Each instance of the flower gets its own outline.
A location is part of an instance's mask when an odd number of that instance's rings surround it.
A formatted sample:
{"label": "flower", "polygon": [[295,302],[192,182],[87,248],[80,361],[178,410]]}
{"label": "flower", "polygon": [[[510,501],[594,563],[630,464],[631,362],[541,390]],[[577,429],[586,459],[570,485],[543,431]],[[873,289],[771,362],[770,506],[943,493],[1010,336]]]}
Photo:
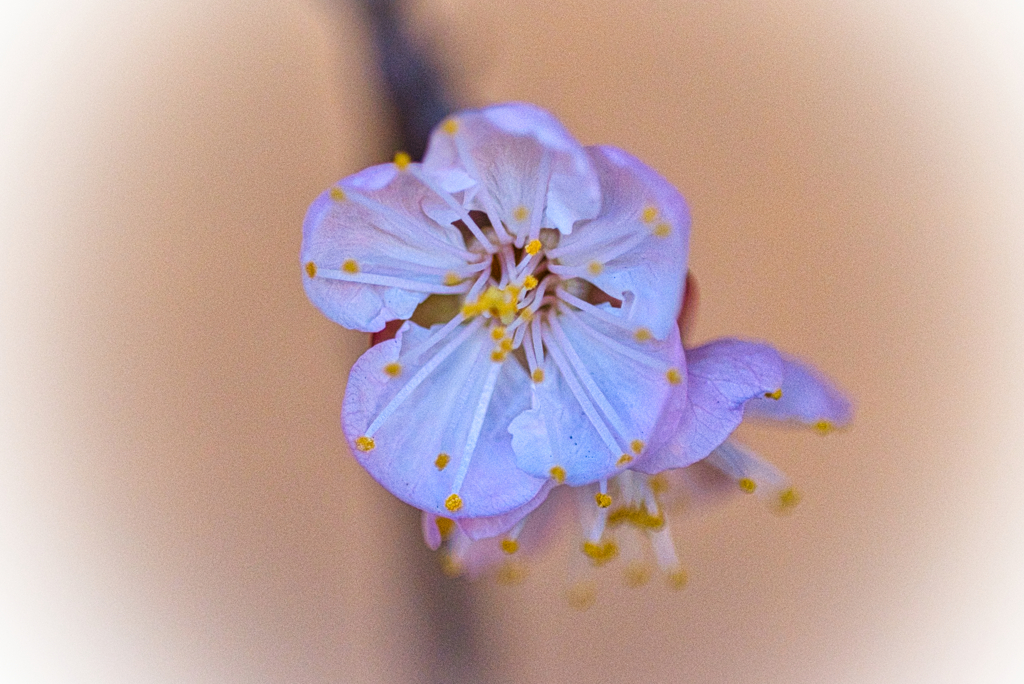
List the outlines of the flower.
{"label": "flower", "polygon": [[[304,223],[301,256],[307,295],[328,317],[346,327],[376,334],[391,321],[402,322],[392,338],[375,344],[352,366],[342,411],[344,433],[359,463],[394,495],[424,512],[426,541],[435,548],[448,536],[455,565],[465,564],[476,541],[488,538],[514,553],[526,518],[561,484],[585,493],[589,531],[582,549],[595,562],[614,554],[603,538],[606,527],[626,519],[649,527],[655,550],[669,561],[667,528],[656,495],[658,473],[704,461],[740,482],[772,479],[743,450],[725,441],[747,412],[771,418],[839,424],[845,420],[842,398],[813,372],[762,344],[725,339],[685,352],[676,320],[683,302],[690,218],[684,199],[662,176],[616,147],[582,147],[552,115],[530,104],[510,103],[455,114],[434,130],[422,164],[399,152],[393,163],[374,166],[341,181],[312,202]],[[426,309],[449,314],[423,321]]]}

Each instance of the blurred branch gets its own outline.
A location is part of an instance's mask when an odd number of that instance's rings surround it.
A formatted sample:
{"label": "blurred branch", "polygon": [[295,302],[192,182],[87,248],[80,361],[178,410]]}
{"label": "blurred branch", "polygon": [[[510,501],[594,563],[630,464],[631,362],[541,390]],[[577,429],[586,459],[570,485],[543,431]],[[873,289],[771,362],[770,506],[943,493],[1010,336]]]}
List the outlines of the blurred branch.
{"label": "blurred branch", "polygon": [[422,159],[432,128],[454,110],[454,104],[432,52],[428,46],[417,44],[410,35],[404,22],[404,0],[356,0],[364,8],[372,38],[375,56],[383,81],[385,94],[392,107],[396,123],[397,147],[409,153],[414,160]]}

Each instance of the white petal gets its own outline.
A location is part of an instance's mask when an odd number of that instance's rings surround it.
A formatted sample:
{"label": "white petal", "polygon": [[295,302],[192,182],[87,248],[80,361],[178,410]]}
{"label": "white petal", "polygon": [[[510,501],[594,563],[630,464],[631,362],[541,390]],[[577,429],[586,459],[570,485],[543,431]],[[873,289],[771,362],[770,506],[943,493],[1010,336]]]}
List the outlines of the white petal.
{"label": "white petal", "polygon": [[[369,168],[340,182],[339,187],[326,191],[312,203],[305,218],[301,254],[307,295],[328,317],[346,327],[369,332],[380,331],[388,320],[409,318],[416,306],[432,293],[449,294],[468,290],[472,282],[473,265],[482,258],[467,252],[461,234],[451,223],[439,223],[430,218],[450,218],[453,213],[440,206],[438,198],[410,173],[399,172],[393,163]],[[457,285],[451,285],[451,274],[466,279]]]}
{"label": "white petal", "polygon": [[423,164],[423,169],[450,193],[478,186],[467,192],[467,207],[493,213],[492,219],[501,221],[514,236],[542,227],[557,227],[563,233],[571,232],[575,221],[596,216],[600,202],[600,191],[596,175],[584,149],[551,114],[532,105],[520,103],[508,103],[480,109],[461,112],[433,132]]}
{"label": "white petal", "polygon": [[566,483],[577,486],[612,476],[667,440],[674,429],[681,402],[685,399],[685,362],[678,333],[668,335],[664,341],[637,341],[632,334],[589,314],[567,311],[544,330],[546,354],[543,382],[534,385],[533,407],[512,421],[513,447],[520,468],[537,477],[551,477],[552,467],[564,469]]}
{"label": "white petal", "polygon": [[[516,467],[507,428],[513,417],[528,408],[528,376],[512,357],[501,364],[490,400],[485,403],[487,379],[494,364],[489,357],[494,344],[487,329],[478,323],[459,326],[446,338],[416,357],[416,349],[430,337],[430,331],[407,322],[395,338],[368,349],[352,368],[343,406],[344,429],[354,455],[368,472],[397,497],[419,509],[450,518],[498,516],[528,503],[540,490],[544,481],[523,473]],[[475,414],[481,406],[485,411],[479,437],[471,453],[465,453]],[[462,498],[462,509],[449,512],[444,501],[455,492]],[[372,449],[360,450],[360,438],[369,435],[373,440]],[[387,369],[392,362],[400,364],[396,378],[388,375]],[[457,486],[460,468],[467,457],[464,479]],[[449,457],[441,469],[437,458],[443,453]]]}
{"label": "white petal", "polygon": [[664,178],[629,154],[612,147],[592,147],[588,149],[601,181],[602,209],[597,218],[578,225],[572,235],[562,237],[557,248],[549,251],[549,256],[558,262],[550,270],[567,277],[581,277],[624,303],[623,315],[636,326],[647,327],[660,340],[673,328],[681,306],[686,269],[690,220],[688,209],[681,195]]}

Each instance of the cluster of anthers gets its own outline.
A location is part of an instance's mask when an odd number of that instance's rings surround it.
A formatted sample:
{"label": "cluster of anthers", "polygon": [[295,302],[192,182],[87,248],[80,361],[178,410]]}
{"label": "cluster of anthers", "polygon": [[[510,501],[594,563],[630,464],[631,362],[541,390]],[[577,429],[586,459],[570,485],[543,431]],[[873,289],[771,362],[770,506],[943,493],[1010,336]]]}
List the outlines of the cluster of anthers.
{"label": "cluster of anthers", "polygon": [[849,419],[849,403],[816,372],[763,344],[724,338],[684,351],[676,319],[683,303],[689,224],[686,202],[666,180],[627,153],[610,147],[581,147],[549,113],[521,103],[459,113],[436,129],[422,164],[400,153],[392,163],[364,169],[323,193],[311,206],[304,225],[302,256],[307,294],[329,318],[349,328],[376,333],[375,343],[352,367],[343,408],[343,429],[359,462],[393,494],[423,511],[425,540],[434,549],[445,543],[446,570],[474,575],[492,566],[509,582],[521,576],[519,564],[506,562],[542,533],[564,490],[576,493],[584,529],[582,556],[596,566],[623,555],[630,585],[647,581],[650,555],[675,587],[686,582],[666,518],[673,501],[732,484],[743,491],[768,493],[779,506],[795,504],[795,496],[779,472],[728,438],[746,415],[830,427]]}

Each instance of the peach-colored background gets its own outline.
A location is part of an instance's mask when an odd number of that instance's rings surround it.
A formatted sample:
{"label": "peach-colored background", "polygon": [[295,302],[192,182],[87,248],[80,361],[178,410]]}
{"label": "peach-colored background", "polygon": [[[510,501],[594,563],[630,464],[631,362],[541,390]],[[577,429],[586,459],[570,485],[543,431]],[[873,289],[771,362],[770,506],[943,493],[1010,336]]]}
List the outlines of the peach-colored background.
{"label": "peach-colored background", "polygon": [[[1024,504],[1024,274],[1024,62],[1010,42],[1024,27],[1010,2],[683,1],[644,2],[422,0],[415,8],[419,29],[440,39],[471,103],[523,98],[554,110],[581,140],[625,146],[679,185],[693,210],[692,262],[704,296],[698,338],[735,334],[769,339],[827,369],[858,401],[854,428],[823,440],[812,434],[745,429],[744,437],[794,478],[806,497],[793,516],[777,519],[749,500],[735,500],[680,525],[681,549],[692,577],[688,590],[626,589],[614,571],[601,573],[599,602],[585,614],[569,610],[562,599],[565,552],[554,550],[518,588],[458,584],[430,592],[438,574],[418,545],[415,519],[354,466],[342,443],[337,417],[346,370],[366,341],[327,322],[303,297],[296,258],[305,205],[329,182],[387,156],[379,97],[357,12],[345,2],[68,0],[0,8],[0,681],[107,682],[1011,682],[1024,680]],[[431,642],[438,599],[469,604],[465,663],[451,673]]]}

